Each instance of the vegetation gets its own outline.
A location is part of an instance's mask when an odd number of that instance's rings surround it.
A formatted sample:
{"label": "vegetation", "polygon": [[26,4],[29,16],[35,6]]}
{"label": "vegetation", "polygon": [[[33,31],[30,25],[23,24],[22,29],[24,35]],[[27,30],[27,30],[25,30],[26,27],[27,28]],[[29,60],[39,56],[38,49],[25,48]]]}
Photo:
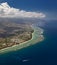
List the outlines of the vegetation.
{"label": "vegetation", "polygon": [[32,38],[32,34],[34,30],[33,30],[31,26],[27,24],[19,24],[15,23],[7,22],[6,21],[2,23],[0,20],[0,49],[1,49],[12,46],[18,44],[19,44],[26,41],[30,40]]}

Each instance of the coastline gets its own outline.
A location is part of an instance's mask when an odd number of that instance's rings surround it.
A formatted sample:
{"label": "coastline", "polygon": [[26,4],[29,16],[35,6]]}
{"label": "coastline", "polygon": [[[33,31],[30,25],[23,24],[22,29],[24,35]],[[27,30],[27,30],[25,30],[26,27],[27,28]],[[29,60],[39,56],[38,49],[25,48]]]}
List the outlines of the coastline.
{"label": "coastline", "polygon": [[17,45],[11,46],[13,47],[8,47],[0,50],[0,53],[6,53],[11,51],[15,51],[29,46],[33,45],[41,41],[43,41],[44,38],[42,34],[43,34],[43,29],[40,29],[42,28],[32,26],[34,30],[34,32],[32,34],[32,39],[22,43]]}

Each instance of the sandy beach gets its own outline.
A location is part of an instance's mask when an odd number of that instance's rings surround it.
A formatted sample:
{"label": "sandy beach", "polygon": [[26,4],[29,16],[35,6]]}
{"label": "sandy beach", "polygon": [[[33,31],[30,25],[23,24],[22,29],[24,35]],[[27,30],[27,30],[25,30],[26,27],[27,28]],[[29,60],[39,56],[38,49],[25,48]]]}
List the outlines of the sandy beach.
{"label": "sandy beach", "polygon": [[38,27],[33,27],[34,31],[32,34],[32,39],[22,43],[18,45],[14,45],[14,46],[3,49],[0,50],[0,53],[6,53],[11,51],[15,51],[29,46],[33,45],[43,40],[44,39],[43,34],[43,29],[42,29]]}

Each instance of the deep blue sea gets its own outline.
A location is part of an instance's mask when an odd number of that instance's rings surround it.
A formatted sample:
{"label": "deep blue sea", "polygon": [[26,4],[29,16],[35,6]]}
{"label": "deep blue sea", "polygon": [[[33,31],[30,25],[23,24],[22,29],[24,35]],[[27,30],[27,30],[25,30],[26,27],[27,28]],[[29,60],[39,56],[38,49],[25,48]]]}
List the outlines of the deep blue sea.
{"label": "deep blue sea", "polygon": [[[44,34],[43,34],[45,38],[45,40],[32,46],[26,48],[13,52],[11,52],[0,55],[0,65],[57,65],[57,21],[48,21],[50,22],[46,22],[45,26],[43,26],[44,32]],[[23,61],[26,60],[28,61]]]}

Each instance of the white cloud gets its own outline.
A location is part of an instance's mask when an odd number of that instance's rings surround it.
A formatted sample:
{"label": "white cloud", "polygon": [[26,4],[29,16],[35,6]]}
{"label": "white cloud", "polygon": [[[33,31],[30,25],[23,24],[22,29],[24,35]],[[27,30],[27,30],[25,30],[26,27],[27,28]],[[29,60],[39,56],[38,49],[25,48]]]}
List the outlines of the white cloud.
{"label": "white cloud", "polygon": [[9,6],[7,2],[3,3],[0,3],[0,17],[4,17],[15,18],[13,17],[20,18],[36,18],[40,19],[46,17],[45,14],[36,12],[29,12],[22,10],[14,8]]}

